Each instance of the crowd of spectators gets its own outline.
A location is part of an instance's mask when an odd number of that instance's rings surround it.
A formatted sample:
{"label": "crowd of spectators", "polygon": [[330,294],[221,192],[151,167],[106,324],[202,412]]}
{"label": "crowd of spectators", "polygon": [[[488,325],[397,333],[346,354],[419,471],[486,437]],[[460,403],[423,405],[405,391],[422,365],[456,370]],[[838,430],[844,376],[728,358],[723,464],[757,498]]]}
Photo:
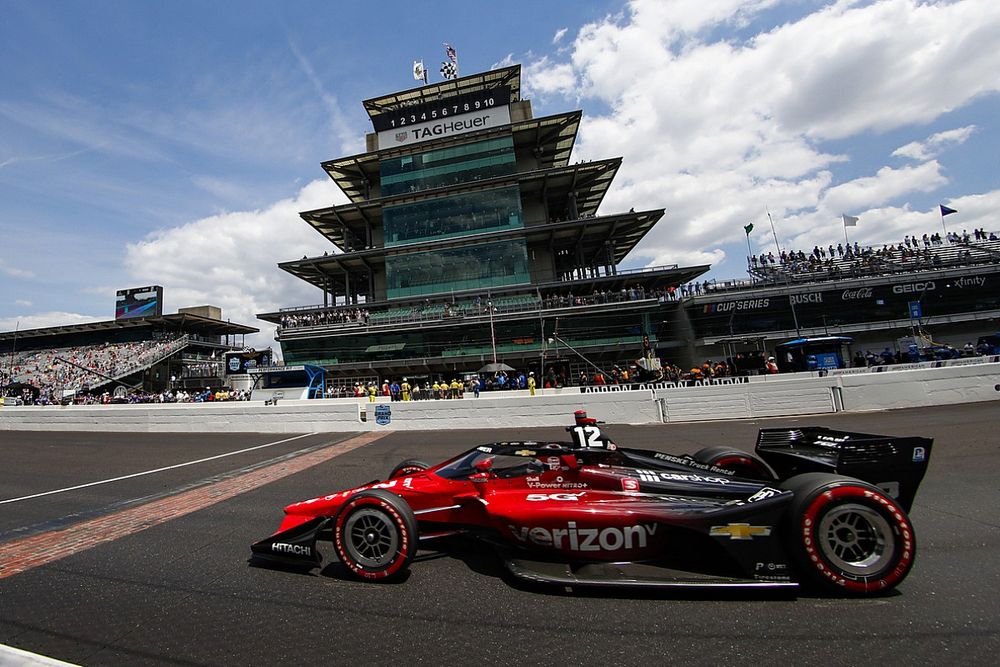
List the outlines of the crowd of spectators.
{"label": "crowd of spectators", "polygon": [[283,313],[280,318],[279,329],[337,325],[356,326],[459,317],[478,317],[491,312],[498,313],[518,312],[539,309],[552,309],[654,299],[665,301],[703,294],[708,291],[710,284],[707,280],[700,283],[696,281],[678,286],[659,289],[647,289],[642,284],[618,290],[594,290],[591,294],[553,293],[542,295],[511,295],[492,298],[479,296],[465,301],[425,299],[421,302],[403,307],[366,308],[338,306],[299,312]]}
{"label": "crowd of spectators", "polygon": [[[537,381],[533,371],[503,370],[491,373],[464,374],[460,376],[434,378],[411,381],[406,377],[395,379],[386,378],[380,383],[374,380],[335,384],[328,384],[325,391],[325,398],[366,398],[373,402],[378,398],[388,398],[392,401],[446,400],[466,398],[466,393],[478,397],[480,393],[531,389],[533,385],[539,389],[544,385]],[[550,367],[543,381],[545,387],[561,387],[567,382],[566,369]]]}
{"label": "crowd of spectators", "polygon": [[293,313],[282,315],[280,323],[281,328],[290,328],[316,326],[336,324],[350,324],[365,325],[369,323],[370,315],[368,310],[361,308],[342,308],[305,312],[297,314]]}
{"label": "crowd of spectators", "polygon": [[135,388],[130,388],[123,394],[117,395],[111,391],[81,393],[62,399],[58,399],[50,393],[43,392],[36,397],[24,392],[16,397],[21,404],[48,405],[60,404],[87,405],[140,404],[182,403],[222,402],[227,401],[246,401],[250,399],[250,391],[223,388],[217,389],[208,388],[197,391],[173,390],[166,389],[160,392],[149,392]]}
{"label": "crowd of spectators", "polygon": [[175,350],[181,339],[171,339],[60,348],[16,353],[6,359],[7,368],[0,386],[13,385],[31,385],[41,394],[37,400],[55,402],[62,394],[87,391],[109,382],[109,378],[120,378],[148,366],[165,357]]}
{"label": "crowd of spectators", "polygon": [[542,296],[542,307],[547,309],[611,303],[618,303],[650,299],[667,300],[675,300],[677,297],[675,288],[647,290],[642,284],[619,290],[595,290],[589,295],[574,295],[571,291],[565,294],[557,293]]}
{"label": "crowd of spectators", "polygon": [[986,342],[975,344],[970,341],[959,347],[944,343],[935,343],[926,340],[924,346],[911,345],[906,349],[894,350],[887,346],[878,354],[868,349],[863,352],[859,350],[855,351],[851,361],[852,367],[868,367],[928,361],[937,361],[986,355],[993,354],[993,346]]}
{"label": "crowd of spectators", "polygon": [[[880,247],[847,243],[829,244],[825,248],[817,245],[810,251],[782,251],[777,256],[772,252],[748,256],[748,263],[751,273],[763,278],[820,274],[832,278],[879,274],[901,269],[934,268],[955,262],[966,263],[973,261],[972,249],[975,243],[1000,240],[996,233],[974,228],[972,235],[965,230],[961,233],[949,232],[944,237],[939,233],[918,235],[906,235],[901,242],[884,244]],[[941,251],[949,248],[947,254]]]}

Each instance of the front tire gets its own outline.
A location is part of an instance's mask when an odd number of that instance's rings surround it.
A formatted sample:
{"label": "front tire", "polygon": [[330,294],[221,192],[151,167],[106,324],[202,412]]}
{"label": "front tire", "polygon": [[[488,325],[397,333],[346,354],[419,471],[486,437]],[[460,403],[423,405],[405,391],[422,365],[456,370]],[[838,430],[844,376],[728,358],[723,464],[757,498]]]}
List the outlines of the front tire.
{"label": "front tire", "polygon": [[856,479],[821,473],[809,473],[794,477],[783,486],[796,494],[789,510],[789,547],[799,564],[804,576],[821,590],[842,595],[867,596],[885,593],[895,587],[907,576],[914,562],[916,546],[914,531],[905,511],[891,498],[876,487]]}
{"label": "front tire", "polygon": [[367,580],[389,580],[401,576],[407,569],[415,556],[418,545],[418,525],[413,511],[402,498],[383,489],[373,489],[360,492],[348,499],[335,519],[333,531],[333,543],[340,561],[357,577]]}
{"label": "front tire", "polygon": [[431,467],[430,464],[414,459],[409,459],[401,462],[394,467],[390,473],[388,479],[413,475],[417,474]]}

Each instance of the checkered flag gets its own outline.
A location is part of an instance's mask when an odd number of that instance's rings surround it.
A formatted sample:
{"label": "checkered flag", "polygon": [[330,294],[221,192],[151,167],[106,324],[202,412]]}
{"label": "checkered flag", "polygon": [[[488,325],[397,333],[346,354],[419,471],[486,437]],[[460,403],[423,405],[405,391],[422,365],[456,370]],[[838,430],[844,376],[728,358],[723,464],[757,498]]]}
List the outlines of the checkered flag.
{"label": "checkered flag", "polygon": [[442,62],[440,70],[441,75],[445,79],[458,79],[457,67],[454,63],[448,62]]}

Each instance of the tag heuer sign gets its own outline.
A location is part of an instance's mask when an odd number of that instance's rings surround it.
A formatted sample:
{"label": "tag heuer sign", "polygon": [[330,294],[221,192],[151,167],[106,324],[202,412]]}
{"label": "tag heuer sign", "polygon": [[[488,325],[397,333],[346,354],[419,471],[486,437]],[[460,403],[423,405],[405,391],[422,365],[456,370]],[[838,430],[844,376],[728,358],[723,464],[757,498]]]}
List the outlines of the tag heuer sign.
{"label": "tag heuer sign", "polygon": [[391,421],[391,406],[388,404],[377,404],[375,407],[376,424],[381,425],[388,425]]}
{"label": "tag heuer sign", "polygon": [[379,148],[385,149],[448,137],[457,136],[468,132],[479,131],[511,124],[509,105],[479,109],[475,111],[455,114],[424,121],[419,119],[411,124],[407,124],[406,129],[393,128],[377,132]]}

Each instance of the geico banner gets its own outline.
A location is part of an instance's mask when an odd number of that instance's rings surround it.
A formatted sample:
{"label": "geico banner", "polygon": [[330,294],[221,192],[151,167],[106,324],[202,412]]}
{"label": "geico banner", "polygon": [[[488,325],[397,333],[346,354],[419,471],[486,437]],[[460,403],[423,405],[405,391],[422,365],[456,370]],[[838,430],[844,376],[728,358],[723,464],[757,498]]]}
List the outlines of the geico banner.
{"label": "geico banner", "polygon": [[480,111],[419,123],[402,128],[391,129],[377,132],[379,150],[384,150],[438,138],[458,135],[468,132],[501,126],[510,124],[509,106],[501,106]]}

